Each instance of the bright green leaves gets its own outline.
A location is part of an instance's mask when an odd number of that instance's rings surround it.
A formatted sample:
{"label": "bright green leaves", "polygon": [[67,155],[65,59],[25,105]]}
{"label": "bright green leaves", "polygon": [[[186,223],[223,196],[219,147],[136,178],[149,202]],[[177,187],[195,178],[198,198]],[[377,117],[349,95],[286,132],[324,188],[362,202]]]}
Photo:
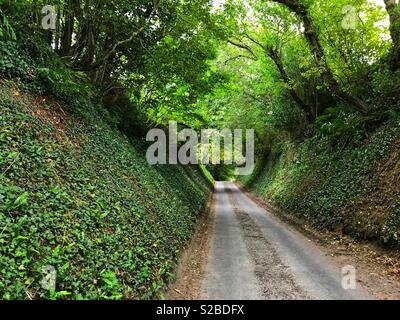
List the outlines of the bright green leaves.
{"label": "bright green leaves", "polygon": [[23,194],[16,198],[16,199],[13,204],[12,208],[15,209],[19,208],[28,204],[28,199],[29,195],[28,192],[24,192]]}
{"label": "bright green leaves", "polygon": [[105,299],[117,300],[122,298],[123,297],[120,284],[117,277],[115,273],[111,271],[104,271],[101,275],[102,286],[101,289],[101,297]]}
{"label": "bright green leaves", "polygon": [[17,37],[8,19],[3,13],[0,9],[0,40],[10,40],[15,41]]}
{"label": "bright green leaves", "polygon": [[164,40],[163,40],[166,45],[172,47],[174,46],[174,40],[172,36],[169,35],[165,37]]}
{"label": "bright green leaves", "polygon": [[29,198],[29,193],[24,191],[20,188],[15,186],[0,185],[0,212],[6,213],[7,212],[11,213],[17,210],[20,210],[27,207]]}

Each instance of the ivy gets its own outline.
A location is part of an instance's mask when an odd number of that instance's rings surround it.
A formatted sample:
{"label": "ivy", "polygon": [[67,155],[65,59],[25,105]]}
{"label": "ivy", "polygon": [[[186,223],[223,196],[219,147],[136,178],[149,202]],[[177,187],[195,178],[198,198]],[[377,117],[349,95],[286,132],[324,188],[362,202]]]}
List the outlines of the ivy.
{"label": "ivy", "polygon": [[[193,233],[198,216],[209,192],[209,182],[205,180],[199,168],[174,166],[149,167],[145,159],[145,147],[141,140],[130,140],[97,117],[82,118],[78,122],[73,116],[62,114],[64,127],[60,132],[50,120],[36,117],[35,110],[51,110],[55,105],[40,105],[27,95],[14,96],[11,88],[2,84],[0,90],[0,294],[2,299],[24,299],[35,298],[58,299],[90,299],[155,298],[172,278],[180,250]],[[43,270],[44,266],[53,266],[57,273],[55,290],[45,290],[40,283],[44,276]]]}

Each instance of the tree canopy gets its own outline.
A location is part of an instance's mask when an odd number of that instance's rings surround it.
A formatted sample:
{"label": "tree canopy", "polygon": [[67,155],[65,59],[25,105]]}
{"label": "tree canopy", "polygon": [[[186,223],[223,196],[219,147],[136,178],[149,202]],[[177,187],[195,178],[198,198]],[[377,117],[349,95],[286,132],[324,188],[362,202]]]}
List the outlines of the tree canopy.
{"label": "tree canopy", "polygon": [[[317,124],[321,124],[333,114],[358,114],[366,119],[397,105],[399,91],[399,2],[394,0],[377,1],[365,0],[248,0],[211,1],[207,0],[128,0],[120,1],[66,0],[50,1],[55,10],[55,29],[45,31],[40,23],[47,12],[42,10],[49,2],[42,0],[3,0],[1,6],[1,37],[9,42],[18,42],[34,56],[46,46],[59,56],[66,68],[77,75],[86,76],[105,101],[123,101],[127,113],[135,113],[146,123],[164,124],[171,119],[189,127],[232,126],[255,128],[260,139],[266,141],[271,138],[268,132],[284,132],[289,136],[298,138],[307,134]],[[46,76],[53,71],[49,67]]]}

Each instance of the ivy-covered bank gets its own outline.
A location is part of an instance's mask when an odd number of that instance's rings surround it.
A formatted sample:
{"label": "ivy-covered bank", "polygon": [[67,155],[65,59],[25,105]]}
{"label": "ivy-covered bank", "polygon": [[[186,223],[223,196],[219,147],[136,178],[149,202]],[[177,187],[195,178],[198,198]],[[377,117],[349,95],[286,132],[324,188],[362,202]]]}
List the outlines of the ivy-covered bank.
{"label": "ivy-covered bank", "polygon": [[254,189],[263,198],[281,208],[287,212],[305,220],[317,227],[340,231],[360,239],[378,240],[387,245],[399,244],[400,230],[400,119],[394,115],[392,119],[369,136],[357,142],[352,141],[342,144],[332,144],[332,135],[316,135],[299,144],[283,143],[277,146],[259,164],[252,177],[247,177],[242,181],[247,188]]}
{"label": "ivy-covered bank", "polygon": [[[160,297],[160,290],[174,277],[173,272],[181,249],[193,233],[197,219],[210,192],[210,185],[197,167],[169,166],[150,167],[146,162],[144,140],[131,140],[103,121],[100,114],[77,118],[56,101],[22,92],[13,82],[1,82],[0,87],[0,299],[66,298],[71,299],[92,299],[149,298]],[[53,266],[56,271],[56,289],[45,290],[41,284],[45,267]]]}

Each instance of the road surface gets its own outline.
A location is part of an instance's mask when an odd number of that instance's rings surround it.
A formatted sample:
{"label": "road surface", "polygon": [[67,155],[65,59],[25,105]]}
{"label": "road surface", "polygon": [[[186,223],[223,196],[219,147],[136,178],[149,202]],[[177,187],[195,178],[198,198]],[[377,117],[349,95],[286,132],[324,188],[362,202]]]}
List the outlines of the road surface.
{"label": "road surface", "polygon": [[345,290],[342,286],[343,279],[342,272],[342,266],[337,266],[319,249],[312,244],[303,236],[260,207],[242,192],[235,184],[228,182],[217,182],[216,187],[214,228],[205,275],[201,285],[202,297],[211,300],[231,299],[235,300],[284,299],[338,299],[342,300],[359,299],[366,299],[367,295],[358,288]]}

